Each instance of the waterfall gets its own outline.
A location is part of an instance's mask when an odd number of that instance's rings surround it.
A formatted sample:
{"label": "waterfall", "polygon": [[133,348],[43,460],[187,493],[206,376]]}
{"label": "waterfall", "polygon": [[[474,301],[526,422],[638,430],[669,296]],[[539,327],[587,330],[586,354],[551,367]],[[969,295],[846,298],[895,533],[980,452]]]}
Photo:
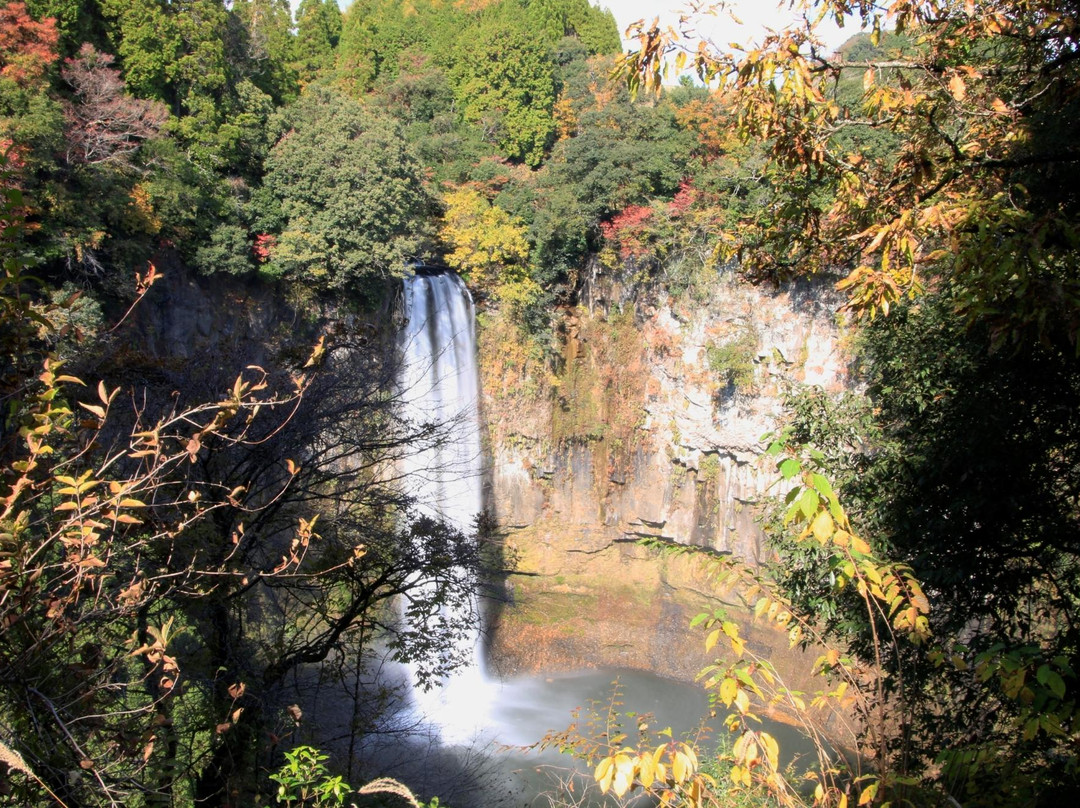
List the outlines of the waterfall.
{"label": "waterfall", "polygon": [[402,389],[408,414],[415,423],[431,423],[449,426],[449,439],[413,456],[406,471],[411,475],[411,486],[422,512],[444,520],[464,531],[471,531],[474,517],[481,511],[480,477],[481,469],[475,327],[471,295],[457,274],[417,274],[404,280],[404,314],[406,322],[401,333],[403,354]]}
{"label": "waterfall", "polygon": [[[447,438],[410,455],[404,467],[405,482],[421,513],[438,518],[467,533],[474,530],[474,519],[482,509],[477,357],[473,303],[466,286],[455,273],[420,273],[404,278],[404,325],[400,335],[403,364],[400,381],[406,416],[415,424],[431,423],[447,429]],[[487,686],[478,624],[471,637],[472,662],[429,691],[413,688],[414,709],[433,724],[445,743],[465,742],[483,728],[484,718],[480,708]],[[472,612],[480,614],[474,602]]]}

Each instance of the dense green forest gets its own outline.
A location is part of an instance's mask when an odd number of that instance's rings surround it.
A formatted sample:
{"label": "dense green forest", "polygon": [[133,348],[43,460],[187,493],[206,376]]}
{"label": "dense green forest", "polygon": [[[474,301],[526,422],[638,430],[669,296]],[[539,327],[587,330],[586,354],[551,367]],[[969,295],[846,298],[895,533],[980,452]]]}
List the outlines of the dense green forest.
{"label": "dense green forest", "polygon": [[[726,52],[647,26],[625,59],[613,15],[582,0],[357,0],[342,12],[334,0],[259,0],[32,0],[0,6],[0,302],[0,455],[0,803],[16,805],[244,805],[273,799],[285,741],[303,713],[280,703],[284,683],[309,664],[344,682],[355,678],[373,634],[391,630],[388,603],[411,592],[414,630],[388,635],[401,658],[452,665],[456,625],[427,630],[445,603],[468,603],[476,569],[500,566],[497,549],[415,513],[411,500],[382,472],[403,454],[443,438],[438,428],[404,421],[393,402],[394,351],[366,332],[317,341],[311,322],[300,322],[277,367],[179,369],[143,357],[121,326],[167,264],[184,265],[225,289],[256,284],[305,311],[376,312],[411,261],[458,269],[486,309],[506,315],[532,361],[558,375],[558,313],[575,304],[589,270],[620,272],[642,293],[703,302],[728,268],[761,285],[811,278],[838,286],[852,323],[859,392],[792,394],[785,427],[768,450],[793,490],[765,521],[777,559],[768,575],[732,567],[752,608],[792,629],[792,641],[826,649],[820,666],[864,725],[866,778],[830,771],[805,790],[789,784],[749,713],[768,660],[750,660],[737,627],[717,616],[717,633],[735,656],[706,677],[740,733],[726,778],[701,776],[692,750],[670,747],[671,762],[615,744],[596,778],[621,796],[651,788],[670,804],[1059,805],[1078,791],[1077,674],[1080,650],[1080,272],[1080,154],[1072,140],[1080,110],[1080,11],[1072,1],[808,2],[811,23],[771,34],[759,48]],[[862,31],[833,55],[815,41],[813,19],[848,15]],[[664,59],[696,73],[665,85]]]}

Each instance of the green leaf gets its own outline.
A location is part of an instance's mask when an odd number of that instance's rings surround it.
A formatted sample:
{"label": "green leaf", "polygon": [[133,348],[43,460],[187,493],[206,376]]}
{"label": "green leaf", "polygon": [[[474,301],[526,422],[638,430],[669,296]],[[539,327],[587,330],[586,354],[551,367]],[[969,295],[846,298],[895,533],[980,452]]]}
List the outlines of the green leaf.
{"label": "green leaf", "polygon": [[1066,687],[1064,680],[1057,672],[1051,670],[1048,674],[1045,684],[1058,699],[1062,699],[1065,697]]}
{"label": "green leaf", "polygon": [[812,518],[818,509],[820,502],[820,497],[817,491],[810,488],[804,489],[799,499],[798,507],[803,516],[808,520]]}
{"label": "green leaf", "polygon": [[812,485],[823,495],[827,497],[831,500],[835,499],[836,497],[830,482],[824,475],[814,472],[811,476]]}

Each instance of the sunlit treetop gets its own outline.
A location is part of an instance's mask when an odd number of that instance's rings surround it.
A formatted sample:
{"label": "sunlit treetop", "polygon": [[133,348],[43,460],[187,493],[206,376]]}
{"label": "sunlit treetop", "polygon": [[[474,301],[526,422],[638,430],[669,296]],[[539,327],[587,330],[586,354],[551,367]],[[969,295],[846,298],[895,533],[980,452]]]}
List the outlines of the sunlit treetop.
{"label": "sunlit treetop", "polygon": [[[840,0],[793,0],[793,25],[768,34],[753,48],[688,40],[676,29],[646,24],[636,29],[637,48],[623,57],[620,69],[632,89],[659,90],[668,69],[690,69],[722,95],[735,116],[743,139],[768,143],[773,180],[784,187],[784,205],[777,205],[775,230],[743,238],[738,231],[725,234],[726,243],[751,275],[774,277],[840,271],[849,311],[872,316],[929,287],[949,294],[963,317],[988,324],[998,347],[1031,339],[1076,345],[1080,316],[1077,215],[1080,209],[1080,151],[1072,135],[1080,118],[1080,16],[1077,3],[1054,0],[898,0],[892,3]],[[817,32],[826,21],[839,21],[868,35],[870,46],[827,52]],[[885,132],[893,145],[886,153],[857,145]],[[692,31],[694,20],[683,17],[679,28]],[[799,229],[783,226],[796,217]]]}

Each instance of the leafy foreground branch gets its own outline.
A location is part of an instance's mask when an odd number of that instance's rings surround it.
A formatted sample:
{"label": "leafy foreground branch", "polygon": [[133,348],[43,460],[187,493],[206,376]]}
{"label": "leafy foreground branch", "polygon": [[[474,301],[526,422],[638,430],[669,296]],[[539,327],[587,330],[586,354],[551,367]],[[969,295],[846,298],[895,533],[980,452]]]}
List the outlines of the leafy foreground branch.
{"label": "leafy foreground branch", "polygon": [[[619,727],[614,712],[599,724],[550,736],[544,743],[575,755],[594,768],[593,779],[601,792],[629,802],[645,791],[667,806],[710,806],[748,803],[786,806],[1017,804],[1017,795],[1046,793],[1063,770],[1075,771],[1074,701],[1069,695],[1075,675],[1064,657],[1048,658],[1034,645],[1020,648],[1001,643],[975,654],[954,638],[936,638],[930,630],[931,603],[910,567],[884,559],[857,533],[821,467],[824,457],[814,449],[798,456],[788,446],[786,432],[773,439],[763,457],[774,460],[782,482],[788,486],[781,519],[791,532],[791,542],[819,553],[832,600],[843,603],[850,622],[845,630],[827,629],[819,616],[801,609],[777,583],[746,564],[728,557],[706,557],[720,589],[737,594],[755,617],[786,633],[791,646],[817,649],[813,671],[825,684],[810,694],[788,686],[774,664],[751,649],[739,625],[720,611],[700,615],[692,622],[707,629],[706,649],[725,648],[728,654],[701,671],[700,678],[709,692],[713,718],[720,714],[732,740],[718,743],[719,752],[707,752],[701,738],[680,741],[647,736],[648,720],[639,718],[636,744]],[[979,692],[978,709],[993,711],[998,732],[1012,733],[1019,745],[990,749],[975,734],[929,756],[920,746],[919,708],[936,707],[939,720],[964,723],[964,716],[948,715],[948,709],[961,709],[960,693]],[[762,724],[762,715],[776,711],[794,719],[814,744],[818,761],[800,771],[782,768],[779,742]],[[985,783],[1008,783],[1005,789],[986,792]],[[932,676],[919,675],[920,667],[930,666]],[[698,552],[687,548],[669,548],[671,552]]]}
{"label": "leafy foreground branch", "polygon": [[392,804],[407,804],[415,808],[439,808],[439,798],[434,798],[428,803],[420,803],[408,787],[391,778],[378,778],[353,791],[340,775],[331,775],[325,764],[329,757],[311,746],[299,746],[285,753],[285,762],[278,771],[270,775],[270,779],[278,784],[277,801],[291,808],[342,808],[349,796],[388,795],[395,798]]}
{"label": "leafy foreground branch", "polygon": [[[265,417],[287,422],[303,397],[308,380],[301,377],[287,396],[267,397],[265,375],[256,368],[236,380],[228,396],[219,402],[175,409],[150,422],[137,410],[127,429],[111,430],[119,387],[111,390],[102,382],[87,396],[82,380],[62,372],[61,362],[47,355],[36,378],[9,403],[0,515],[0,681],[5,741],[22,749],[23,771],[61,803],[120,802],[138,782],[151,799],[169,799],[181,757],[172,713],[188,684],[173,649],[183,621],[176,604],[208,599],[228,581],[252,574],[238,563],[241,540],[236,533],[225,552],[192,544],[189,531],[218,510],[235,507],[244,490],[191,479],[185,471],[208,445],[249,443]],[[299,518],[278,562],[257,574],[271,578],[295,573],[315,538],[315,519]],[[245,709],[234,704],[218,716],[207,716],[219,735],[229,730]],[[243,695],[243,685],[233,687],[234,702]],[[291,483],[288,475],[280,481],[279,495]]]}
{"label": "leafy foreground branch", "polygon": [[[660,90],[669,61],[677,70],[691,68],[715,90],[732,112],[742,139],[764,143],[780,183],[767,218],[748,216],[724,234],[724,244],[752,276],[775,277],[839,272],[850,312],[873,316],[929,289],[943,288],[966,321],[989,323],[998,348],[1034,341],[1076,344],[1080,310],[1077,256],[1077,174],[1080,157],[1069,131],[1076,126],[1080,65],[1075,3],[1052,0],[861,0],[793,0],[790,9],[802,19],[744,48],[699,38],[694,43],[672,28],[638,25],[636,48],[623,57],[618,71],[632,87]],[[820,26],[833,21],[866,29],[871,47],[827,52]],[[691,4],[723,13],[723,3]],[[689,14],[679,27],[693,30]]]}

